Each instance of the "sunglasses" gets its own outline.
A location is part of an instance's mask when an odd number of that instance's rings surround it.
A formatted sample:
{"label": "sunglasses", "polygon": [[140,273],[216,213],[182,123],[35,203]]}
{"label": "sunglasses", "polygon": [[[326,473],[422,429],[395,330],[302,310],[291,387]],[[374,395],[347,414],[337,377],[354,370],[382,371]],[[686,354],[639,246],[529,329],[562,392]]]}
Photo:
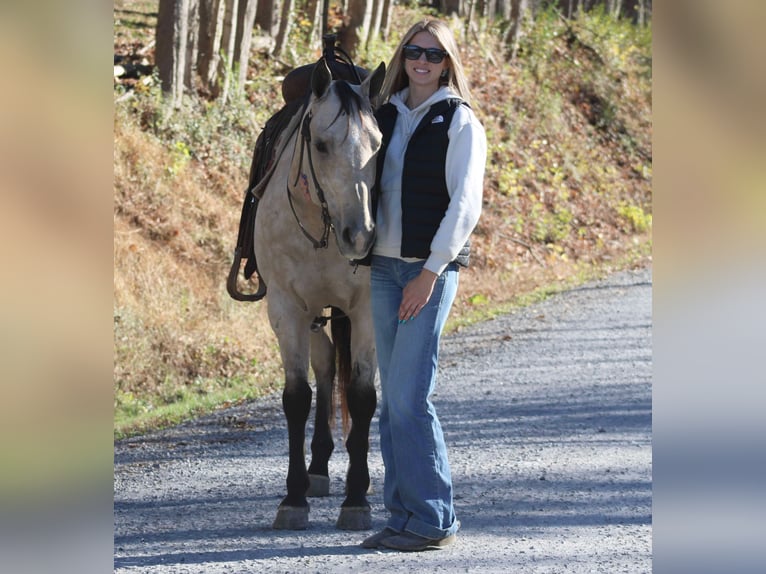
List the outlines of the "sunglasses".
{"label": "sunglasses", "polygon": [[415,45],[405,45],[403,48],[403,54],[406,59],[411,60],[418,60],[423,53],[425,53],[427,62],[436,64],[440,63],[447,55],[446,51],[436,48],[425,48]]}

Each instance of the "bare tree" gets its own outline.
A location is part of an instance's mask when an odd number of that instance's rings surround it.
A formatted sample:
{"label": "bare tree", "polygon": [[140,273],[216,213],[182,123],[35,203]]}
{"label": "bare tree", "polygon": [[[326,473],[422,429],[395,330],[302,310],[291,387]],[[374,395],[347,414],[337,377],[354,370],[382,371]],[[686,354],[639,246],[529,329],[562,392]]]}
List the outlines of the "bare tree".
{"label": "bare tree", "polygon": [[199,0],[190,0],[189,4],[187,37],[186,58],[186,64],[184,72],[184,76],[183,85],[187,87],[193,86],[197,72],[199,52]]}
{"label": "bare tree", "polygon": [[159,0],[155,58],[164,91],[174,108],[180,106],[184,91],[199,87],[214,96],[229,97],[234,64],[240,66],[236,85],[240,86],[244,83],[249,59],[253,26],[258,0]]}
{"label": "bare tree", "polygon": [[650,18],[652,5],[651,0],[623,0],[622,5],[622,13],[626,18],[630,18],[633,23],[640,26],[644,26]]}
{"label": "bare tree", "polygon": [[272,54],[276,57],[280,57],[285,48],[289,34],[291,21],[290,20],[290,15],[293,5],[293,0],[283,0],[277,35],[275,41],[275,46]]}
{"label": "bare tree", "polygon": [[518,51],[520,35],[522,30],[524,19],[529,16],[529,7],[528,0],[511,0],[510,15],[510,25],[505,36],[504,41],[509,50],[511,60],[515,59]]}
{"label": "bare tree", "polygon": [[264,32],[270,36],[274,34],[276,20],[277,6],[275,0],[256,0],[257,4],[255,22]]}
{"label": "bare tree", "polygon": [[356,53],[359,47],[366,42],[369,29],[372,17],[372,3],[367,0],[348,0],[348,8],[346,12],[347,22],[338,33],[339,41],[342,48],[353,57]]}
{"label": "bare tree", "polygon": [[392,8],[395,0],[383,0],[383,5],[382,9],[381,20],[379,28],[381,36],[384,41],[388,41],[390,36],[391,14]]}
{"label": "bare tree", "polygon": [[184,79],[186,72],[188,35],[190,12],[190,0],[160,0],[158,11],[158,21],[156,31],[155,61],[158,69],[163,91],[173,107],[180,107],[184,90]]}
{"label": "bare tree", "polygon": [[201,85],[207,90],[212,92],[218,78],[220,54],[223,31],[223,21],[225,13],[225,0],[200,0],[199,9],[199,51],[198,74]]}
{"label": "bare tree", "polygon": [[372,16],[371,21],[364,46],[369,47],[373,39],[380,37],[380,31],[382,18],[383,16],[384,0],[372,0]]}
{"label": "bare tree", "polygon": [[237,90],[243,90],[247,75],[250,54],[252,42],[252,34],[254,27],[256,13],[258,4],[258,0],[240,0],[239,5],[239,10],[237,22],[234,60],[238,67]]}
{"label": "bare tree", "polygon": [[222,57],[219,61],[219,66],[218,77],[222,79],[222,86],[219,88],[217,84],[213,86],[213,93],[220,96],[225,103],[227,101],[230,89],[233,69],[239,4],[239,0],[225,0],[225,7],[222,28]]}
{"label": "bare tree", "polygon": [[461,15],[461,0],[439,0],[439,8],[442,13],[446,15],[456,14]]}

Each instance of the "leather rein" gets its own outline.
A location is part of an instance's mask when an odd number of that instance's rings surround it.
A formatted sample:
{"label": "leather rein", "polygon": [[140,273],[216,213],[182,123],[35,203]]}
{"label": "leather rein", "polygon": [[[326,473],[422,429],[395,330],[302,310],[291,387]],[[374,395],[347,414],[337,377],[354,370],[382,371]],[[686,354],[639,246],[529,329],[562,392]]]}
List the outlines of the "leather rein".
{"label": "leather rein", "polygon": [[[315,239],[303,225],[295,209],[292,194],[290,190],[289,179],[286,183],[286,189],[289,202],[292,212],[302,232],[311,242],[315,249],[328,248],[328,240],[330,231],[333,227],[328,207],[323,189],[316,176],[311,149],[311,141],[310,124],[312,117],[310,110],[304,117],[299,135],[300,143],[299,168],[293,187],[296,187],[302,174],[301,168],[303,164],[304,148],[308,158],[309,166],[313,185],[320,203],[322,212],[321,214],[324,227],[320,240]],[[295,156],[295,147],[292,155]]]}

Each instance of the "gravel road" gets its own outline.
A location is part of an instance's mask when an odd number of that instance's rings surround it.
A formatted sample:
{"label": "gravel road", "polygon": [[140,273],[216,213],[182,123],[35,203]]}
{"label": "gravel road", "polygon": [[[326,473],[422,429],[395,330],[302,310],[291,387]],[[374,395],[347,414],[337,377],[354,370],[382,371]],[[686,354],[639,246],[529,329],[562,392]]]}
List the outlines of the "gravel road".
{"label": "gravel road", "polygon": [[245,572],[375,572],[649,573],[652,569],[652,344],[651,269],[619,273],[554,297],[514,313],[464,329],[444,339],[435,401],[449,447],[458,516],[462,524],[457,543],[447,549],[412,554],[361,549],[358,544],[366,536],[384,526],[385,514],[381,499],[383,475],[375,417],[371,440],[373,532],[345,532],[334,529],[342,494],[347,458],[339,438],[331,464],[331,496],[311,501],[311,528],[300,532],[274,531],[270,527],[284,490],[287,456],[287,434],[278,395],[215,413],[175,428],[116,442],[114,465],[114,572],[202,573]]}

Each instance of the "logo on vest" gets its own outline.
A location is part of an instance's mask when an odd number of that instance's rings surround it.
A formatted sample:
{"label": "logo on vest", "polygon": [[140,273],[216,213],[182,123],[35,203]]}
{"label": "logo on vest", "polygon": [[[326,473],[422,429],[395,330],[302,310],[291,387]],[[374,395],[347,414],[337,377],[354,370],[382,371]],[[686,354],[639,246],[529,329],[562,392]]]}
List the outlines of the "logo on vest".
{"label": "logo on vest", "polygon": [[438,115],[432,119],[431,123],[434,124],[442,123],[444,122],[444,118],[442,115]]}

